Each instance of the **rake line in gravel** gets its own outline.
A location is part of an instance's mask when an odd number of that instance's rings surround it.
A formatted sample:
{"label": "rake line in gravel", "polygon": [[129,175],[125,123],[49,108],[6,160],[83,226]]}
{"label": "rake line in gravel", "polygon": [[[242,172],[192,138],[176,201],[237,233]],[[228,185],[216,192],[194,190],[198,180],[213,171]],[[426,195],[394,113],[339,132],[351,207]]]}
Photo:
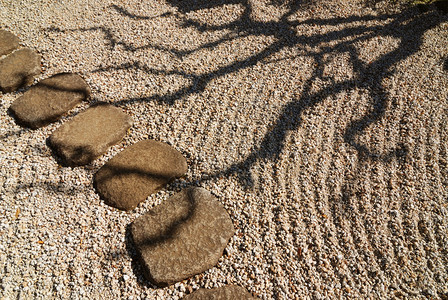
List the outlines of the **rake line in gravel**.
{"label": "rake line in gravel", "polygon": [[[371,110],[361,118],[351,122],[347,127],[343,137],[345,142],[357,150],[361,159],[388,162],[395,158],[399,160],[405,159],[409,150],[406,146],[401,144],[396,148],[386,153],[379,153],[369,149],[366,145],[357,142],[357,137],[370,126],[382,119],[388,109],[392,109],[394,104],[388,92],[382,85],[383,79],[393,75],[395,65],[419,51],[422,44],[422,37],[425,32],[438,25],[438,18],[434,18],[434,10],[423,14],[407,11],[400,13],[363,16],[340,17],[325,19],[315,18],[300,22],[287,20],[298,10],[310,8],[317,1],[275,1],[273,5],[287,5],[288,11],[276,22],[263,22],[251,19],[252,9],[250,2],[245,0],[235,0],[230,3],[244,5],[244,11],[240,18],[227,24],[216,26],[198,22],[188,18],[186,14],[191,11],[219,6],[228,2],[218,1],[181,1],[171,0],[170,3],[180,11],[175,13],[169,12],[153,17],[138,16],[117,5],[112,5],[111,9],[131,19],[146,20],[174,15],[180,20],[180,26],[185,27],[191,26],[200,31],[230,30],[232,32],[217,41],[206,43],[192,50],[182,51],[149,43],[144,46],[136,47],[115,37],[112,30],[104,26],[76,29],[62,29],[51,27],[47,30],[57,32],[92,31],[102,31],[111,49],[120,46],[130,52],[146,49],[153,49],[167,52],[180,59],[203,49],[212,49],[222,43],[249,36],[274,36],[277,40],[264,49],[245,59],[236,61],[212,71],[204,73],[191,73],[180,70],[169,70],[157,69],[137,61],[133,61],[117,66],[108,66],[88,71],[94,73],[115,70],[139,70],[152,75],[179,75],[191,83],[171,93],[125,99],[115,102],[118,105],[131,105],[136,102],[157,101],[171,105],[187,96],[203,92],[211,80],[249,68],[259,63],[265,63],[269,58],[283,49],[294,47],[306,52],[302,55],[313,58],[317,63],[312,75],[304,84],[304,89],[300,97],[286,104],[269,132],[264,137],[259,145],[244,160],[237,162],[222,170],[208,176],[207,180],[236,173],[240,177],[242,182],[252,182],[250,175],[251,166],[258,160],[277,160],[283,149],[287,133],[298,128],[301,122],[301,116],[304,111],[320,103],[329,96],[359,88],[367,90],[371,100]],[[399,40],[399,47],[368,63],[363,62],[354,44],[381,36],[391,36]],[[354,78],[338,82],[324,75],[325,55],[348,53],[355,74]],[[347,24],[347,28],[311,36],[298,36],[294,29],[302,25],[336,25]],[[311,91],[314,80],[331,80],[327,87],[316,92]],[[381,26],[358,25],[376,20],[392,20],[388,24]],[[319,46],[323,43],[337,43],[330,46]],[[411,31],[413,38],[409,38]]]}

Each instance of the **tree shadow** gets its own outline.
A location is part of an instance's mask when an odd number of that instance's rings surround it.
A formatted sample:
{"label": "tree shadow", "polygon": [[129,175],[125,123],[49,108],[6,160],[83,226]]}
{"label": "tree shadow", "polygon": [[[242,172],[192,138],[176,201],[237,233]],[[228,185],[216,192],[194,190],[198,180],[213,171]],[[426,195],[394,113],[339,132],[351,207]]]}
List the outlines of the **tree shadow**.
{"label": "tree shadow", "polygon": [[[389,92],[382,85],[383,79],[393,75],[393,69],[397,64],[418,51],[422,44],[422,37],[426,31],[438,25],[440,19],[434,17],[435,12],[431,11],[425,14],[418,14],[410,8],[402,13],[389,13],[374,15],[308,19],[303,21],[289,20],[298,10],[312,7],[318,1],[272,1],[271,5],[280,5],[287,8],[287,12],[282,15],[279,21],[260,21],[252,19],[253,7],[248,0],[218,1],[186,1],[170,0],[169,3],[181,12],[182,26],[191,27],[203,32],[227,29],[232,33],[218,40],[187,51],[173,48],[163,48],[177,57],[183,57],[203,49],[213,48],[225,42],[238,38],[251,35],[262,36],[272,36],[277,39],[264,49],[247,58],[234,61],[213,71],[198,73],[175,70],[160,70],[137,61],[131,61],[123,65],[98,68],[91,72],[105,72],[110,70],[131,69],[139,70],[151,75],[178,75],[188,80],[190,83],[173,92],[145,97],[128,98],[118,101],[117,105],[130,105],[137,102],[155,101],[172,105],[177,101],[194,94],[199,94],[206,89],[211,80],[249,68],[268,59],[275,54],[288,47],[296,47],[302,49],[316,48],[320,50],[308,51],[304,55],[310,57],[317,63],[312,75],[305,83],[303,91],[298,98],[286,104],[272,127],[252,153],[242,161],[233,164],[226,169],[211,176],[216,177],[242,170],[237,173],[241,180],[252,186],[253,181],[250,177],[250,169],[256,161],[277,161],[285,146],[285,140],[289,131],[294,131],[300,126],[302,116],[304,111],[318,104],[330,96],[360,88],[367,90],[371,100],[369,112],[361,118],[353,121],[347,126],[344,135],[344,142],[356,149],[361,157],[370,160],[378,160],[389,162],[394,158],[406,157],[409,149],[403,144],[386,153],[378,153],[356,140],[368,127],[382,119],[391,105]],[[222,25],[211,25],[190,19],[186,16],[187,12],[218,7],[226,4],[242,5],[245,9],[238,19]],[[400,40],[397,48],[368,63],[361,60],[359,51],[354,44],[377,37],[392,37]],[[330,54],[348,54],[356,77],[339,82],[323,74],[325,63],[324,56]],[[343,24],[348,27],[310,36],[298,35],[295,28],[302,25],[323,26],[336,26]],[[84,28],[75,31],[101,30],[111,46],[122,45],[127,51],[136,51],[136,48],[115,38],[110,29],[103,27]],[[134,19],[145,20],[151,17],[138,16],[130,13],[123,8],[113,4],[112,8],[124,16]],[[313,82],[317,80],[329,80],[329,85],[322,90],[312,91]],[[367,25],[370,20],[393,20],[384,25]],[[138,49],[155,47],[151,43]],[[322,43],[332,43],[332,46],[322,46]],[[54,31],[65,31],[60,29],[49,28]]]}
{"label": "tree shadow", "polygon": [[19,72],[11,74],[10,73],[10,77],[12,75],[16,78],[11,82],[5,86],[0,86],[0,91],[3,93],[11,93],[19,91],[21,89],[26,88],[31,85],[36,75],[32,75],[25,72]]}
{"label": "tree shadow", "polygon": [[167,1],[171,5],[176,7],[184,14],[194,11],[205,9],[216,8],[214,7],[225,5],[239,4],[243,4],[247,5],[249,2],[246,0],[214,0],[210,1],[204,0],[189,0],[185,1],[179,0],[171,0]]}
{"label": "tree shadow", "polygon": [[[93,178],[93,186],[100,197],[106,204],[115,208],[128,211],[134,209],[139,203],[144,202],[147,197],[155,193],[179,177],[179,173],[169,170],[148,170],[143,168],[133,167],[132,168],[117,164],[113,164],[109,162],[96,172]],[[107,187],[112,187],[116,182],[120,182],[120,192],[112,197],[109,192]],[[148,187],[140,187],[140,185],[148,185]],[[135,184],[137,181],[139,185]],[[150,190],[153,191],[149,194]]]}
{"label": "tree shadow", "polygon": [[8,130],[7,132],[0,135],[0,140],[2,140],[13,137],[19,137],[24,133],[30,131],[22,128],[18,130]]}
{"label": "tree shadow", "polygon": [[113,3],[110,7],[115,10],[119,13],[132,19],[139,20],[150,20],[161,17],[167,17],[172,15],[173,14],[172,12],[168,12],[158,15],[150,17],[148,16],[139,16],[131,13],[127,10],[124,8],[114,4]]}
{"label": "tree shadow", "polygon": [[[126,226],[125,237],[125,242],[127,254],[131,259],[131,267],[132,271],[137,278],[137,282],[140,286],[153,289],[157,289],[158,287],[148,279],[145,275],[146,271],[140,255],[137,249],[133,240],[132,235],[131,229],[132,227],[132,223]],[[121,253],[115,254],[115,255],[116,256],[120,255]],[[112,257],[115,256],[112,253]]]}
{"label": "tree shadow", "polygon": [[51,155],[58,165],[65,167],[69,167],[74,168],[90,164],[94,159],[89,162],[85,164],[79,164],[71,162],[83,157],[87,157],[91,158],[96,157],[89,147],[85,146],[77,146],[71,149],[72,157],[66,158],[64,154],[60,151],[59,146],[52,143],[51,136],[46,138],[45,142],[47,147],[51,150]]}
{"label": "tree shadow", "polygon": [[37,182],[27,183],[21,183],[16,186],[14,190],[17,193],[24,190],[31,189],[47,191],[50,191],[55,193],[62,194],[62,192],[65,196],[68,192],[72,196],[81,193],[85,193],[85,186],[83,185],[78,186],[72,183],[60,182],[52,182],[44,181],[46,182],[35,183]]}
{"label": "tree shadow", "polygon": [[446,0],[437,0],[434,2],[436,6],[439,10],[445,14],[448,14],[448,1]]}
{"label": "tree shadow", "polygon": [[[114,142],[108,145],[103,152],[99,153],[94,149],[95,145],[103,146],[97,142],[85,142],[82,144],[72,138],[68,138],[72,132],[66,132],[60,140],[54,139],[54,131],[53,134],[46,139],[46,144],[52,151],[53,156],[59,164],[65,167],[77,167],[91,164],[96,159],[104,154],[110,147],[119,142]],[[107,106],[111,104],[101,101],[97,102],[93,102],[84,112],[88,109],[99,106]],[[98,131],[98,128],[94,129]]]}
{"label": "tree shadow", "polygon": [[[112,48],[120,44],[126,51],[148,48],[161,49],[181,58],[203,49],[211,49],[225,42],[250,35],[275,37],[275,41],[263,49],[244,59],[236,60],[215,70],[201,73],[188,72],[180,70],[160,70],[137,61],[131,61],[123,65],[98,68],[91,72],[105,72],[110,70],[131,69],[139,70],[151,75],[178,75],[188,80],[190,83],[170,93],[124,99],[116,103],[120,105],[130,105],[137,102],[156,101],[170,105],[193,94],[199,94],[206,89],[211,80],[249,68],[268,59],[288,47],[319,50],[307,50],[304,55],[313,59],[317,63],[312,75],[305,83],[303,91],[300,96],[284,106],[280,115],[273,125],[273,129],[267,133],[251,154],[242,161],[233,164],[225,170],[217,172],[215,176],[232,173],[234,169],[243,169],[247,172],[256,161],[263,160],[276,161],[284,149],[287,132],[298,129],[304,111],[317,105],[330,96],[360,88],[367,90],[370,100],[370,109],[363,117],[353,121],[345,129],[344,142],[357,150],[360,156],[366,159],[389,162],[394,158],[402,158],[407,156],[409,149],[403,144],[386,153],[376,152],[356,140],[368,127],[382,119],[391,105],[391,97],[382,84],[384,79],[394,74],[393,69],[399,63],[417,52],[422,46],[424,33],[440,23],[440,18],[436,17],[437,11],[431,10],[424,14],[418,13],[414,7],[399,13],[386,13],[375,15],[323,18],[313,18],[302,21],[290,20],[298,10],[310,8],[319,1],[284,1],[278,0],[271,1],[271,5],[286,7],[286,11],[278,21],[260,21],[253,18],[253,8],[251,2],[245,0],[219,1],[185,1],[171,0],[167,2],[180,11],[181,27],[192,27],[201,32],[210,32],[227,29],[230,33],[216,41],[203,44],[191,50],[182,50],[158,46],[151,43],[138,48],[117,39],[109,28],[99,26],[90,28],[68,30],[51,27],[49,31],[102,31]],[[242,5],[243,11],[239,18],[223,25],[212,25],[187,18],[187,13],[203,9],[217,8],[227,4]],[[398,47],[368,63],[361,60],[359,51],[355,44],[377,37],[393,37],[399,41]],[[324,75],[325,56],[330,54],[348,54],[353,70],[354,78],[338,82],[330,77]],[[343,28],[307,36],[297,34],[296,28],[304,25],[321,26],[330,26],[347,25]],[[153,17],[138,16],[117,5],[113,5],[112,9],[129,18],[145,21]],[[326,80],[330,83],[322,90],[312,91],[312,84],[317,80]],[[369,25],[368,21],[385,21],[392,20],[384,25]],[[331,45],[323,46],[323,42]]]}
{"label": "tree shadow", "polygon": [[194,191],[194,188],[188,188],[180,193],[185,193],[185,198],[182,199],[183,202],[187,202],[187,211],[181,214],[177,213],[176,217],[169,223],[161,226],[155,235],[141,230],[141,227],[149,225],[140,223],[140,227],[138,236],[133,236],[133,226],[135,222],[130,224],[126,228],[126,247],[128,254],[131,258],[133,271],[140,285],[153,288],[164,287],[171,285],[171,282],[156,282],[154,278],[152,277],[150,268],[144,260],[142,251],[147,251],[152,248],[156,247],[172,240],[176,237],[177,232],[181,226],[190,220],[194,216],[197,205],[196,201],[193,195]]}
{"label": "tree shadow", "polygon": [[[327,98],[343,92],[349,92],[357,88],[366,90],[370,99],[368,112],[363,116],[349,123],[344,130],[343,141],[357,151],[361,161],[388,163],[394,160],[400,162],[405,161],[411,150],[404,143],[389,151],[378,152],[357,140],[369,127],[383,119],[387,111],[393,109],[394,99],[382,83],[386,78],[394,75],[394,69],[401,62],[419,51],[423,43],[423,37],[426,32],[441,23],[436,11],[429,9],[425,14],[419,14],[412,8],[400,13],[388,13],[373,15],[343,17],[313,18],[302,21],[289,20],[299,9],[312,6],[315,1],[272,1],[273,5],[284,5],[288,11],[277,21],[261,21],[252,19],[252,8],[250,2],[245,0],[219,1],[181,1],[173,0],[168,2],[180,11],[181,26],[194,28],[201,32],[227,30],[231,32],[219,40],[203,44],[191,50],[183,50],[155,45],[151,42],[141,47],[136,47],[115,37],[111,29],[103,26],[80,29],[67,29],[49,28],[50,31],[61,32],[84,31],[102,31],[111,48],[121,46],[127,51],[131,52],[143,49],[152,49],[161,50],[180,58],[184,57],[203,49],[212,49],[223,43],[249,35],[274,37],[276,41],[247,58],[233,61],[215,70],[202,73],[189,72],[181,70],[161,70],[137,61],[131,61],[123,65],[102,67],[91,71],[100,73],[112,70],[124,70],[133,69],[154,75],[178,75],[189,80],[189,84],[173,92],[145,97],[127,98],[115,103],[119,105],[131,105],[138,102],[155,101],[170,105],[191,95],[203,93],[212,80],[265,62],[285,48],[296,47],[306,52],[302,55],[313,59],[316,64],[309,79],[304,82],[304,88],[300,95],[283,106],[279,115],[261,141],[248,156],[242,160],[212,174],[208,174],[206,180],[216,179],[225,176],[237,176],[242,185],[249,189],[255,184],[250,171],[257,162],[278,161],[284,149],[288,133],[299,129],[305,111],[321,103]],[[238,19],[223,25],[212,25],[187,18],[186,13],[199,10],[218,7],[228,3],[244,6],[244,11]],[[368,62],[363,61],[355,44],[377,37],[392,37],[399,41],[398,47]],[[331,54],[345,54],[349,56],[355,78],[338,81],[324,74],[325,56]],[[126,227],[126,248],[132,260],[132,268],[140,284],[147,287],[155,288],[145,277],[140,255],[134,245],[131,232],[131,224]],[[355,193],[356,180],[347,179],[348,183],[343,187],[340,202],[347,213],[356,209],[350,202],[351,194]],[[327,32],[317,33],[312,36],[297,35],[296,28],[305,25],[321,27],[329,25],[336,27]],[[136,20],[146,21],[156,17],[163,17],[173,15],[168,13],[153,17],[138,16],[119,6],[111,5],[112,9],[126,17]],[[149,238],[143,242],[149,245],[160,243],[171,237],[179,223],[173,223],[166,232],[158,236]],[[317,91],[313,90],[313,83],[318,80],[326,80],[328,86]],[[369,25],[369,21],[385,21],[390,20],[386,25]],[[374,253],[378,262],[384,260],[380,253]],[[443,69],[448,70],[448,58],[444,63]],[[178,220],[184,223],[188,218]],[[334,219],[342,217],[335,214]],[[341,29],[340,25],[348,25]]]}
{"label": "tree shadow", "polygon": [[[39,82],[33,86],[21,96],[15,100],[8,110],[8,114],[14,118],[17,124],[27,128],[36,129],[57,121],[70,110],[80,103],[86,100],[90,97],[90,90],[87,88],[82,88],[78,86],[71,86],[65,82],[60,80],[71,73],[59,73]],[[37,104],[46,108],[39,110],[40,114],[34,114],[30,108],[35,108]],[[80,99],[78,104],[75,99]]]}
{"label": "tree shadow", "polygon": [[36,83],[36,87],[41,87],[50,91],[58,91],[72,93],[79,94],[85,99],[89,98],[90,94],[89,90],[88,89],[77,86],[78,87],[68,86],[66,82],[58,82],[57,80],[65,76],[70,75],[73,73],[69,73],[63,72],[65,73],[59,73],[52,76],[46,79],[51,79],[55,82],[44,82],[42,81],[37,84]]}

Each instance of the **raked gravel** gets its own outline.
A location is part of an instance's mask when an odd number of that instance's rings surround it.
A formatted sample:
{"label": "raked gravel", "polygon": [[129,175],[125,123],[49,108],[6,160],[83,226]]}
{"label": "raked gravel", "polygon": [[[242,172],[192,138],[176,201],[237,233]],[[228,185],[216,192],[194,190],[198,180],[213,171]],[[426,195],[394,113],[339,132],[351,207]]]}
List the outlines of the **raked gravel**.
{"label": "raked gravel", "polygon": [[[6,110],[26,89],[0,96],[0,295],[7,299],[120,299],[177,299],[198,289],[237,284],[263,299],[396,298],[412,299],[441,298],[448,296],[448,69],[448,16],[432,9],[424,13],[415,8],[381,10],[356,0],[276,1],[216,1],[0,0],[0,27],[16,34],[24,46],[37,50],[42,56],[42,79],[61,72],[75,72],[83,76],[92,88],[92,99],[74,109],[60,121],[36,130],[20,128]],[[215,194],[230,214],[236,231],[217,266],[199,275],[165,288],[157,288],[144,281],[129,240],[129,223],[186,186],[201,186]],[[127,146],[149,137],[175,146],[188,160],[188,175],[168,186],[128,213],[115,210],[99,199],[92,186],[92,176],[104,163]],[[112,102],[132,117],[135,123],[123,140],[90,165],[73,168],[60,167],[45,143],[51,132],[96,101]]]}

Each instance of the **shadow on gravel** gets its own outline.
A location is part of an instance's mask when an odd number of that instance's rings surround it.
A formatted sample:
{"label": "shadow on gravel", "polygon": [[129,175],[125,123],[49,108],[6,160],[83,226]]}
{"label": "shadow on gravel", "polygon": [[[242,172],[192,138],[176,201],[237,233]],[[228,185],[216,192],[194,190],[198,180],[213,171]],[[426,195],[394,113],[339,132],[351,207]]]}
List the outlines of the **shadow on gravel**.
{"label": "shadow on gravel", "polygon": [[[0,135],[0,140],[3,140],[8,138],[17,137],[17,138],[21,136],[24,133],[29,131],[28,129],[24,129],[22,128],[18,130],[9,130],[6,132]],[[8,111],[8,114],[12,117],[14,116]]]}
{"label": "shadow on gravel", "polygon": [[[144,49],[156,49],[170,53],[180,59],[202,49],[212,49],[226,42],[248,36],[259,36],[274,37],[275,41],[263,49],[244,59],[234,61],[213,71],[203,73],[158,69],[140,62],[131,60],[124,65],[101,67],[91,72],[134,69],[153,75],[177,75],[187,79],[190,83],[171,93],[155,95],[148,97],[122,99],[117,105],[131,105],[136,102],[157,101],[171,105],[193,94],[200,94],[206,89],[211,80],[249,68],[265,61],[283,49],[294,47],[307,51],[302,55],[315,60],[315,67],[311,77],[304,82],[304,88],[299,97],[284,105],[281,114],[271,126],[272,130],[268,132],[248,157],[213,175],[208,178],[232,174],[239,176],[246,186],[250,186],[254,183],[250,176],[250,169],[255,162],[268,160],[276,161],[283,150],[288,132],[296,130],[301,124],[303,112],[329,97],[361,87],[368,92],[370,100],[370,109],[363,117],[349,123],[343,136],[344,142],[356,149],[364,160],[389,162],[394,158],[405,159],[410,150],[403,144],[385,153],[377,152],[366,145],[358,141],[358,137],[370,126],[383,118],[387,110],[392,110],[396,104],[382,84],[383,80],[393,75],[395,67],[402,61],[419,51],[422,44],[422,38],[426,31],[437,26],[440,21],[437,10],[431,9],[425,13],[421,13],[415,8],[410,8],[400,13],[385,13],[374,15],[320,18],[312,18],[301,21],[293,19],[295,13],[300,10],[312,10],[318,0],[299,1],[295,0],[287,1],[277,0],[271,1],[270,5],[286,7],[285,13],[276,21],[262,21],[253,18],[254,10],[250,1],[244,0],[220,1],[190,0],[168,0],[170,4],[177,9],[176,13],[167,12],[159,16],[150,17],[135,15],[119,5],[112,5],[111,9],[128,18],[143,21],[153,18],[175,15],[179,22],[179,27],[192,27],[200,32],[229,31],[224,37],[216,41],[205,43],[193,50],[182,50],[155,45],[150,42],[146,46],[137,47],[116,37],[113,33],[113,29],[102,26],[78,29],[62,29],[51,27],[48,31],[59,32],[84,31],[101,31],[112,49],[119,45],[129,52]],[[218,8],[227,4],[239,5],[243,7],[243,12],[238,19],[219,25],[203,23],[188,17],[189,12],[205,9]],[[399,46],[369,62],[361,60],[357,43],[380,37],[393,37],[399,41]],[[324,75],[325,55],[348,54],[353,69],[354,77],[343,81],[337,81],[329,75]],[[334,30],[307,36],[298,34],[296,28],[301,26],[333,26]],[[312,90],[314,81],[324,80],[328,83],[325,88],[317,91]],[[383,21],[386,25],[369,25],[369,21]]]}
{"label": "shadow on gravel", "polygon": [[144,271],[142,266],[145,265],[141,256],[135,245],[137,243],[142,248],[146,249],[155,247],[162,245],[166,242],[176,238],[177,232],[180,226],[191,219],[197,209],[197,204],[192,194],[192,190],[189,190],[187,195],[188,197],[188,208],[186,212],[181,214],[177,213],[175,218],[168,224],[163,224],[163,231],[158,231],[156,236],[147,234],[143,237],[139,237],[134,241],[132,234],[132,223],[127,225],[126,230],[126,248],[132,260],[132,269],[138,280],[139,284],[147,287],[156,288],[170,285],[159,281],[158,286],[156,285],[148,273]]}
{"label": "shadow on gravel", "polygon": [[[270,129],[248,156],[215,173],[202,177],[199,181],[209,181],[223,177],[236,176],[244,187],[252,188],[256,181],[251,174],[251,169],[259,162],[271,161],[277,162],[286,146],[288,132],[300,129],[304,112],[318,105],[328,98],[344,92],[348,93],[356,89],[362,89],[368,94],[369,108],[365,115],[348,123],[341,139],[358,152],[359,161],[353,170],[345,170],[341,193],[331,195],[329,207],[335,227],[337,248],[366,256],[365,261],[378,265],[379,269],[368,274],[374,281],[387,271],[389,258],[399,255],[384,253],[383,240],[374,240],[376,227],[369,224],[370,219],[352,221],[354,211],[363,216],[368,214],[368,210],[378,204],[381,209],[384,205],[383,199],[366,199],[358,176],[361,172],[376,175],[370,168],[372,162],[404,164],[412,150],[403,142],[397,141],[395,148],[387,151],[378,151],[358,140],[368,128],[382,120],[388,112],[398,107],[396,100],[383,85],[384,80],[395,75],[395,71],[401,62],[416,54],[422,47],[423,37],[427,31],[439,25],[441,18],[434,6],[430,6],[426,12],[420,12],[418,8],[410,8],[398,13],[382,13],[359,16],[317,18],[313,17],[303,20],[294,20],[294,14],[301,10],[311,10],[321,0],[297,1],[272,0],[270,5],[285,7],[283,15],[275,21],[263,21],[256,19],[252,2],[247,0],[214,1],[198,0],[167,0],[173,9],[157,16],[143,16],[134,14],[122,6],[114,5],[110,7],[112,13],[143,22],[156,18],[175,17],[180,28],[192,28],[202,33],[227,32],[222,38],[204,43],[194,49],[182,49],[156,44],[149,40],[142,46],[137,46],[117,36],[114,29],[103,26],[75,29],[47,28],[49,32],[64,33],[97,31],[102,33],[111,51],[120,46],[131,54],[136,51],[150,49],[164,52],[179,60],[204,49],[212,50],[232,41],[250,36],[271,38],[272,42],[245,59],[236,59],[212,71],[199,72],[182,69],[162,69],[130,58],[126,64],[102,66],[90,72],[99,73],[118,70],[133,70],[160,76],[177,75],[189,82],[173,92],[145,97],[126,98],[115,103],[119,105],[131,105],[135,103],[151,101],[172,105],[192,95],[202,94],[213,80],[270,61],[275,54],[292,47],[301,51],[300,56],[312,59],[314,64],[310,77],[303,81],[303,89],[297,97],[284,105],[278,118],[269,125]],[[238,18],[220,25],[208,24],[189,17],[190,12],[218,8],[228,4],[242,6],[242,13]],[[326,58],[330,55],[347,55],[355,76],[338,82],[332,75],[325,74]],[[367,62],[363,61],[358,44],[376,38],[380,39],[394,38],[399,45]],[[126,248],[132,260],[132,268],[140,285],[155,288],[144,276],[128,225],[126,232]],[[364,249],[352,250],[342,243],[347,235],[354,237],[353,245],[360,245],[364,242],[358,238],[360,229],[365,231],[373,256]],[[395,216],[383,214],[390,221],[387,228],[394,239],[401,240],[407,234],[391,232],[396,227]],[[311,36],[298,34],[298,29],[303,26],[329,28]],[[335,267],[335,271],[341,283],[345,283],[348,277]],[[312,88],[317,81],[325,81],[325,88],[317,90]],[[361,266],[346,267],[358,277]],[[443,63],[444,70],[448,72],[448,57]],[[316,249],[316,257],[320,259],[320,250]],[[329,245],[335,240],[328,238]],[[369,200],[371,205],[364,206]],[[299,257],[303,255],[300,249]],[[310,271],[309,277],[314,276]]]}
{"label": "shadow on gravel", "polygon": [[67,195],[74,196],[81,193],[85,193],[86,187],[85,185],[77,185],[73,183],[69,182],[60,182],[40,181],[42,182],[23,183],[19,183],[14,189],[15,193],[18,193],[22,191],[31,190],[40,190],[43,192],[52,192],[56,194],[62,194]]}
{"label": "shadow on gravel", "polygon": [[125,240],[127,253],[131,260],[131,267],[133,272],[137,279],[138,284],[147,288],[157,289],[158,287],[150,282],[145,276],[144,273],[143,265],[141,262],[141,260],[133,241],[131,232],[131,228],[132,222],[126,226]]}
{"label": "shadow on gravel", "polygon": [[119,13],[132,19],[139,20],[149,20],[154,19],[160,17],[167,17],[172,15],[172,13],[171,12],[163,13],[163,14],[151,17],[147,16],[140,16],[133,14],[129,12],[124,8],[114,4],[110,6],[110,7],[115,10]]}

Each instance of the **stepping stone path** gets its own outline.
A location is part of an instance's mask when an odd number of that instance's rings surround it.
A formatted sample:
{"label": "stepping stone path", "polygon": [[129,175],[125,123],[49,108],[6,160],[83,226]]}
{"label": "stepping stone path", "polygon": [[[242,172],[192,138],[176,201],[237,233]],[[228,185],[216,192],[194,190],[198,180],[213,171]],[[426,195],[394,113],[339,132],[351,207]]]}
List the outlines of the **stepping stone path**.
{"label": "stepping stone path", "polygon": [[174,179],[185,175],[187,171],[187,164],[185,159],[182,154],[170,146],[164,143],[152,140],[143,140],[127,148],[107,162],[96,174],[94,180],[94,184],[98,192],[108,205],[124,210],[130,210],[134,208],[151,194],[156,192],[161,188]]}
{"label": "stepping stone path", "polygon": [[15,91],[21,87],[32,83],[35,77],[41,73],[41,58],[36,52],[28,48],[19,49],[0,60],[0,88],[2,92],[6,93]]}
{"label": "stepping stone path", "polygon": [[14,101],[10,108],[19,123],[35,129],[41,127],[57,120],[65,113],[78,104],[89,97],[91,92],[89,87],[85,81],[78,75],[74,74],[65,73],[63,74],[58,74],[41,81],[36,85],[31,88],[20,97]]}
{"label": "stepping stone path", "polygon": [[65,165],[74,166],[84,165],[89,163],[102,154],[111,146],[117,143],[123,138],[127,131],[132,125],[132,119],[120,109],[112,105],[104,103],[101,103],[89,108],[61,126],[50,136],[49,141],[50,146],[59,154]]}
{"label": "stepping stone path", "polygon": [[216,265],[234,231],[232,221],[222,204],[209,192],[202,188],[189,188],[173,196],[146,214],[135,220],[131,227],[132,237],[143,264],[145,276],[152,282],[159,286],[167,286],[200,273]]}
{"label": "stepping stone path", "polygon": [[13,34],[5,30],[0,30],[0,56],[2,56],[11,53],[11,52],[19,47],[19,39]]}
{"label": "stepping stone path", "polygon": [[[188,188],[176,194],[133,222],[131,228],[133,241],[143,263],[145,276],[158,286],[166,286],[198,274],[216,265],[235,230],[231,219],[222,204],[209,192],[202,188]],[[114,157],[99,170],[95,176],[94,183],[100,196],[110,205],[123,210],[130,210],[173,179],[185,175],[187,171],[186,159],[177,150],[166,144],[151,140],[145,140],[132,145]],[[73,166],[88,164],[103,153],[112,145],[120,141],[132,125],[132,119],[118,108],[106,103],[99,103],[87,109],[59,127],[49,138],[49,146],[59,154],[66,165]],[[79,75],[63,73],[55,75],[40,82],[26,92],[9,107],[19,123],[32,128],[38,128],[56,120],[73,107],[90,96],[90,88]],[[0,89],[4,92],[12,92],[23,86],[31,83],[36,75],[40,74],[40,56],[32,50],[27,48],[14,51],[19,45],[19,39],[7,31],[0,30],[0,56],[7,54],[0,62]],[[185,299],[254,299],[245,289],[237,286],[229,286],[222,288],[207,290],[202,289],[186,297]]]}
{"label": "stepping stone path", "polygon": [[229,285],[224,287],[209,289],[200,289],[189,295],[188,295],[182,299],[187,300],[240,300],[259,299],[254,297],[244,288],[239,286],[233,285]]}

